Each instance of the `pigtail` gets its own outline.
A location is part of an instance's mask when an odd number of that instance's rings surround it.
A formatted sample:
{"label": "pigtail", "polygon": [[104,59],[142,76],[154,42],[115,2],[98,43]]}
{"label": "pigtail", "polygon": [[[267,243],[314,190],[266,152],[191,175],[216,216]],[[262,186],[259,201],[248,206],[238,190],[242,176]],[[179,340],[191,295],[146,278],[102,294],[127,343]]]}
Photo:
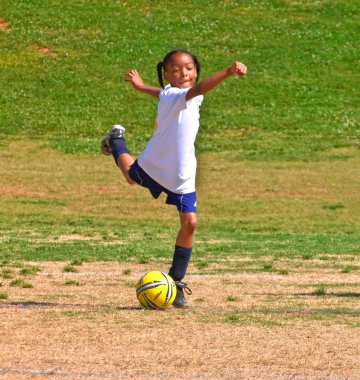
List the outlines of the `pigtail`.
{"label": "pigtail", "polygon": [[163,68],[164,66],[162,61],[160,61],[157,65],[157,70],[159,83],[162,88],[164,88],[163,75]]}
{"label": "pigtail", "polygon": [[197,56],[191,54],[192,57],[197,71],[197,74],[196,83],[198,82],[200,75],[200,71],[201,67],[200,62]]}

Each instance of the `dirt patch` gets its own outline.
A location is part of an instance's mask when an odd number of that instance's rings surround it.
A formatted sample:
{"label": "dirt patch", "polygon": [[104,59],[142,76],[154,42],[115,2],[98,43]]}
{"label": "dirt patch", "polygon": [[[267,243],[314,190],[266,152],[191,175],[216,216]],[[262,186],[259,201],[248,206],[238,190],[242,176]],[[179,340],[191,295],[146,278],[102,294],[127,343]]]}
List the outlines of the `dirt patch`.
{"label": "dirt patch", "polygon": [[67,235],[61,235],[58,240],[60,242],[77,241],[83,241],[90,240],[93,238],[82,236],[84,235],[74,234],[69,234]]}
{"label": "dirt patch", "polygon": [[34,49],[44,56],[48,56],[54,58],[58,56],[57,52],[55,52],[52,48],[40,46],[35,46]]}
{"label": "dirt patch", "polygon": [[1,18],[0,19],[0,31],[1,31],[5,32],[9,30],[9,21],[8,23],[5,19]]}
{"label": "dirt patch", "polygon": [[[10,280],[2,280],[1,292],[8,293],[8,299],[0,301],[0,377],[6,379],[60,378],[73,379],[253,379],[330,379],[345,380],[358,379],[360,347],[360,310],[359,306],[360,284],[356,273],[344,274],[330,270],[318,275],[304,271],[284,276],[272,273],[248,273],[201,275],[192,266],[186,279],[194,294],[188,297],[193,307],[186,310],[147,311],[140,308],[135,296],[134,285],[143,273],[154,268],[155,264],[85,263],[77,267],[78,273],[63,273],[64,263],[28,263],[42,268],[36,275],[25,280],[34,286],[26,289],[10,286]],[[321,282],[329,285],[322,297],[315,294],[314,289]],[[158,269],[166,270],[166,264],[157,264]]]}

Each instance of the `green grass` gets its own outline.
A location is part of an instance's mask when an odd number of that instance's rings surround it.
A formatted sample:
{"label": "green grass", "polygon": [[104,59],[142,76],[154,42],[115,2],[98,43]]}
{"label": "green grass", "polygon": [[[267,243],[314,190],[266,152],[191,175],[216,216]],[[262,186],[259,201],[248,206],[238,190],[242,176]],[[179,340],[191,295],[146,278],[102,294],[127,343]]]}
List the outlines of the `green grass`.
{"label": "green grass", "polygon": [[[139,1],[128,2],[114,1],[55,1],[47,2],[2,0],[0,8],[0,16],[9,22],[9,30],[0,34],[1,57],[0,61],[1,117],[0,121],[3,143],[19,135],[47,137],[46,144],[68,153],[97,153],[99,137],[115,122],[120,122],[127,126],[130,146],[136,152],[141,151],[151,132],[156,110],[155,103],[144,96],[137,94],[122,81],[122,73],[136,66],[147,83],[157,85],[155,65],[168,51],[179,46],[190,49],[201,58],[203,77],[230,64],[236,59],[244,61],[249,67],[248,77],[244,80],[233,78],[206,97],[202,111],[202,126],[198,142],[198,151],[235,151],[234,159],[256,159],[317,160],[329,155],[334,159],[346,159],[359,154],[359,109],[356,102],[359,85],[359,63],[357,30],[359,11],[356,0],[304,2],[270,0],[258,1],[174,1],[157,2]],[[221,126],[221,136],[212,132]]]}
{"label": "green grass", "polygon": [[[319,258],[325,251],[332,261],[337,260],[339,255],[351,263],[353,257],[358,258],[359,236],[343,235],[335,236],[329,235],[305,234],[243,233],[230,239],[225,243],[221,241],[210,244],[199,242],[194,246],[196,257],[195,267],[205,271],[210,263],[205,263],[214,256],[218,259],[234,256],[247,257],[261,263],[262,258],[267,259],[270,255],[275,261],[283,257],[303,260],[305,266],[308,259],[304,260],[305,257]],[[138,237],[132,239],[124,238],[120,243],[108,244],[101,239],[94,239],[86,242],[80,241],[56,243],[48,243],[45,236],[43,241],[33,241],[26,238],[13,238],[3,241],[2,258],[6,259],[31,261],[36,260],[48,260],[63,261],[72,260],[78,256],[85,257],[89,260],[112,260],[131,261],[137,257],[137,263],[146,263],[153,260],[169,258],[173,249],[171,235],[164,241],[159,241]],[[213,233],[199,227],[198,234],[202,239],[209,239],[213,237]],[[266,260],[262,267],[264,271],[274,270]],[[77,271],[76,267],[68,264],[63,271]],[[219,231],[216,236],[224,239],[229,234]],[[327,260],[321,260],[326,266],[330,265]],[[3,270],[2,275],[12,275]]]}
{"label": "green grass", "polygon": [[[146,263],[159,260],[170,261],[178,224],[176,211],[151,200],[144,191],[125,186],[118,176],[112,161],[98,155],[99,141],[114,122],[126,125],[129,147],[135,154],[141,151],[152,133],[157,103],[134,91],[123,79],[123,73],[135,66],[148,84],[157,85],[155,65],[169,50],[179,47],[187,48],[199,56],[204,77],[238,60],[248,64],[249,72],[246,78],[230,78],[205,97],[201,117],[201,128],[197,143],[198,160],[199,224],[194,252],[194,262],[199,273],[210,273],[217,270],[212,264],[235,256],[240,261],[221,270],[286,273],[297,268],[282,266],[282,258],[293,260],[300,267],[315,259],[319,268],[336,268],[345,274],[357,270],[360,244],[359,167],[360,138],[358,97],[359,85],[358,23],[359,9],[355,0],[313,1],[166,1],[161,2],[137,1],[15,1],[3,0],[0,5],[0,17],[8,22],[8,29],[0,32],[0,161],[3,185],[0,190],[0,261],[67,261],[71,270],[85,261],[112,260]],[[12,278],[16,274],[2,270],[1,278]],[[22,275],[36,274],[24,267]]]}

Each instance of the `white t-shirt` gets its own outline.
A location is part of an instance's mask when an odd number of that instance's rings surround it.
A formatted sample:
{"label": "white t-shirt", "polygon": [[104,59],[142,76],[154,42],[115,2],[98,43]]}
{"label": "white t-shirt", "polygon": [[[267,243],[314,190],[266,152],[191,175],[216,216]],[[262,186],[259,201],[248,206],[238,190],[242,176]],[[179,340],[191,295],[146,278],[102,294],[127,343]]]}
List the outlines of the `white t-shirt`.
{"label": "white t-shirt", "polygon": [[189,89],[182,89],[168,85],[160,92],[158,107],[157,127],[152,137],[138,159],[139,166],[153,179],[167,189],[175,193],[180,194],[190,193],[195,191],[196,160],[194,144],[199,127],[199,109],[203,100],[203,96],[201,95],[186,101],[186,94]]}

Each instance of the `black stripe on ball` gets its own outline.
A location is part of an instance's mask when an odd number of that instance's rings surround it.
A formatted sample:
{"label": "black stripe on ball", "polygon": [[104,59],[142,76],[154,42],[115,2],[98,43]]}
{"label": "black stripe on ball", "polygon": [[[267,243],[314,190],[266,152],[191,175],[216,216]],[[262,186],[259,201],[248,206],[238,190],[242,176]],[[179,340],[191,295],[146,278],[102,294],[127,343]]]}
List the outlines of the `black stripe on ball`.
{"label": "black stripe on ball", "polygon": [[149,289],[152,289],[157,287],[161,285],[166,285],[166,281],[153,281],[155,282],[148,283],[141,286],[136,290],[136,294],[139,295],[140,293]]}
{"label": "black stripe on ball", "polygon": [[167,288],[166,301],[164,305],[165,307],[168,304],[172,296],[173,290],[173,288],[168,276],[162,272],[163,275],[165,279],[167,284]]}
{"label": "black stripe on ball", "polygon": [[145,301],[149,308],[154,309],[158,309],[158,306],[156,305],[147,298],[146,294],[143,295]]}

